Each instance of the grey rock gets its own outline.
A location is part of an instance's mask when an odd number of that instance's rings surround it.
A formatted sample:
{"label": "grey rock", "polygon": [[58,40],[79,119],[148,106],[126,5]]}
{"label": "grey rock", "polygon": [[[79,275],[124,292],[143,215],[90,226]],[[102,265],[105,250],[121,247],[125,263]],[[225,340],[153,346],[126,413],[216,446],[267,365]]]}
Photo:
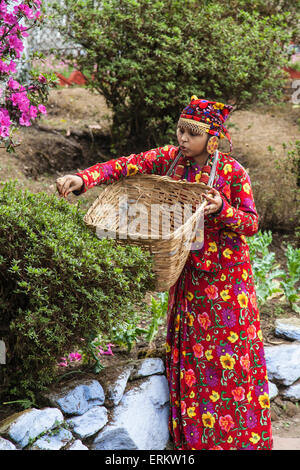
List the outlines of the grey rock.
{"label": "grey rock", "polygon": [[53,393],[47,396],[51,402],[60,407],[64,414],[71,415],[83,415],[86,411],[95,406],[101,405],[104,403],[105,397],[103,389],[99,382],[95,380],[87,381],[72,388],[58,393]]}
{"label": "grey rock", "polygon": [[271,380],[287,386],[293,384],[300,376],[300,343],[295,342],[291,344],[285,344],[277,346],[265,347],[265,354],[268,376]]}
{"label": "grey rock", "polygon": [[273,382],[269,381],[269,396],[270,400],[274,398],[278,395],[278,390],[277,386]]}
{"label": "grey rock", "polygon": [[74,441],[74,443],[66,450],[89,450],[88,447],[87,447],[78,439]]}
{"label": "grey rock", "polygon": [[292,400],[300,400],[300,382],[297,383],[292,385],[283,391],[282,394],[285,398],[288,398]]}
{"label": "grey rock", "polygon": [[95,450],[164,450],[169,438],[168,424],[169,408],[169,392],[167,380],[165,376],[153,375],[139,385],[125,393],[119,405],[114,410],[112,419],[108,425],[101,431],[97,435],[91,447]]}
{"label": "grey rock", "polygon": [[112,402],[113,406],[117,406],[120,402],[124,393],[127,383],[128,380],[134,367],[133,364],[132,366],[126,367],[119,376],[116,381],[108,386],[107,395],[107,399]]}
{"label": "grey rock", "polygon": [[161,358],[147,358],[143,360],[140,362],[131,375],[130,380],[132,380],[143,377],[150,376],[156,374],[163,374],[165,370],[164,364]]}
{"label": "grey rock", "polygon": [[23,448],[28,445],[29,441],[36,438],[42,433],[50,430],[62,423],[64,418],[60,410],[55,408],[45,408],[41,410],[33,408],[20,413],[17,413],[15,418],[13,417],[7,425],[5,431],[5,435],[6,435]]}
{"label": "grey rock", "polygon": [[277,319],[275,322],[275,332],[276,336],[282,337],[286,339],[300,341],[300,318],[293,317],[291,318],[285,318]]}
{"label": "grey rock", "polygon": [[1,437],[0,438],[0,451],[5,450],[16,450],[16,446],[14,444],[7,440]]}
{"label": "grey rock", "polygon": [[52,434],[46,434],[34,442],[33,446],[31,446],[30,450],[59,450],[66,446],[70,442],[72,441],[73,437],[72,433],[65,429],[59,429],[57,433]]}
{"label": "grey rock", "polygon": [[67,422],[70,426],[76,435],[82,438],[86,438],[94,434],[104,427],[108,420],[107,409],[104,407],[97,406],[90,409],[85,413],[83,415],[74,417],[67,420]]}

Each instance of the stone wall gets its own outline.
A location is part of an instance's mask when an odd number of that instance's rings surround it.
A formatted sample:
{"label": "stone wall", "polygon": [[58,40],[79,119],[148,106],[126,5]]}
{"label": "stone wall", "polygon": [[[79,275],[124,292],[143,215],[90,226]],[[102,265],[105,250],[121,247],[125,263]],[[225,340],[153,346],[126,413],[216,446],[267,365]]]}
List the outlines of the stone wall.
{"label": "stone wall", "polygon": [[[169,405],[169,393],[164,364],[161,358],[148,358],[132,361],[128,361],[117,367],[108,367],[99,375],[99,379],[72,380],[69,384],[51,391],[46,395],[50,405],[42,409],[30,409],[13,415],[0,424],[0,450],[26,449],[31,450],[159,450],[168,449],[169,441],[168,423]],[[271,409],[275,414],[280,403],[290,404],[291,412],[300,398],[300,319],[293,318],[277,320],[275,334],[284,339],[282,344],[265,347],[266,362],[270,386]]]}
{"label": "stone wall", "polygon": [[116,370],[112,370],[108,367],[100,376],[100,380],[86,379],[82,381],[74,380],[67,385],[59,389],[53,390],[46,395],[50,406],[40,409],[33,408],[13,415],[0,424],[0,450],[24,449],[29,450],[120,450],[124,449],[133,450],[162,450],[166,448],[169,437],[168,426],[169,396],[168,385],[163,361],[159,358],[148,358],[125,363]]}

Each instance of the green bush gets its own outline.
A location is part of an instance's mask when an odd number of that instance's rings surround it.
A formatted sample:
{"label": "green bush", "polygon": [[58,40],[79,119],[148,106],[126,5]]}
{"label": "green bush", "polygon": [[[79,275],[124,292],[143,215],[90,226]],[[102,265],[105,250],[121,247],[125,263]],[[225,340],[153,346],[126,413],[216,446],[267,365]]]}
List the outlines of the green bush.
{"label": "green bush", "polygon": [[274,0],[267,2],[260,0],[213,0],[102,0],[64,0],[64,2],[51,2],[54,9],[53,21],[68,43],[72,42],[82,52],[75,57],[67,49],[60,52],[65,60],[76,61],[78,69],[85,71],[91,89],[102,94],[113,112],[112,134],[115,151],[122,152],[137,151],[172,142],[175,137],[175,124],[183,107],[193,94],[210,99],[230,101],[238,107],[257,102],[275,102],[281,97],[285,82],[282,68],[289,61],[286,49],[297,26],[299,8],[286,1],[279,4]]}
{"label": "green bush", "polygon": [[1,293],[0,316],[0,333],[7,346],[7,364],[0,369],[1,396],[10,397],[24,397],[41,390],[52,382],[57,372],[57,363],[64,352],[79,344],[82,350],[84,343],[79,338],[87,339],[86,344],[101,331],[109,335],[114,325],[121,319],[129,323],[137,308],[145,308],[144,298],[146,290],[153,290],[153,274],[150,268],[152,260],[151,255],[136,247],[122,246],[110,239],[99,240],[83,223],[83,213],[78,207],[69,204],[63,199],[43,193],[34,194],[17,189],[16,182],[9,181],[0,190],[0,289]]}

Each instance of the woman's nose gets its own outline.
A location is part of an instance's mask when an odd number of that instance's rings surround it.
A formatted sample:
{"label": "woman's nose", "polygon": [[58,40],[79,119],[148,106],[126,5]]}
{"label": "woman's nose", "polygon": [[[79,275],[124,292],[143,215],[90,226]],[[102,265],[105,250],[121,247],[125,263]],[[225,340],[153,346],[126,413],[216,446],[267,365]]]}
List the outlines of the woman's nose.
{"label": "woman's nose", "polygon": [[186,132],[184,132],[181,136],[181,140],[185,142],[188,140],[188,136]]}

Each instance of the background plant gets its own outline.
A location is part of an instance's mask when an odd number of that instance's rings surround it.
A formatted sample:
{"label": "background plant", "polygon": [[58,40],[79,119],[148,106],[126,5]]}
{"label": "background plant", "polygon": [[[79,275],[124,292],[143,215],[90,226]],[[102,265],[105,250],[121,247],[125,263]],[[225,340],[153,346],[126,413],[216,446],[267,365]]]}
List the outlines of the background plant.
{"label": "background plant", "polygon": [[295,312],[299,313],[300,309],[297,303],[300,299],[297,287],[300,277],[300,249],[292,247],[292,245],[288,244],[285,251],[287,264],[286,269],[282,269],[279,263],[276,262],[275,252],[269,252],[269,246],[272,241],[272,231],[267,231],[263,232],[260,230],[254,237],[248,237],[247,241],[249,246],[251,260],[255,282],[257,299],[258,305],[262,305],[267,301],[269,297],[276,293],[280,293],[285,295],[286,299],[290,306]]}
{"label": "background plant", "polygon": [[[9,181],[0,189],[0,283],[1,297],[0,310],[1,322],[0,329],[7,348],[7,365],[0,368],[0,392],[7,399],[23,398],[44,388],[52,382],[57,372],[57,364],[64,351],[72,351],[76,344],[85,352],[88,342],[104,331],[110,338],[114,324],[125,321],[129,324],[137,309],[143,310],[145,292],[153,289],[153,275],[150,269],[152,259],[149,253],[141,251],[138,247],[122,246],[109,239],[100,240],[83,224],[81,208],[68,204],[65,200],[42,193],[34,194],[16,189],[16,182]],[[80,338],[88,338],[84,343]]]}
{"label": "background plant", "polygon": [[278,292],[282,292],[282,290],[279,286],[278,277],[285,274],[284,270],[280,268],[280,264],[276,262],[275,253],[269,251],[269,246],[272,241],[272,232],[268,231],[262,232],[260,229],[254,236],[246,238],[249,246],[250,257],[255,281],[257,301],[258,305],[264,304],[271,295]]}
{"label": "background plant", "polygon": [[[54,13],[50,16],[62,35],[76,46],[79,52],[76,61],[80,70],[85,70],[88,86],[102,94],[113,111],[112,134],[114,151],[137,151],[173,141],[175,125],[180,111],[192,94],[232,102],[238,108],[257,101],[270,103],[279,99],[282,95],[286,74],[281,70],[288,61],[287,44],[298,35],[299,3],[250,0],[211,1],[199,0],[101,0],[97,1],[87,0],[66,0],[62,2],[52,2]],[[70,62],[74,61],[74,53],[69,55]],[[67,60],[69,56],[65,50],[63,57]]]}

